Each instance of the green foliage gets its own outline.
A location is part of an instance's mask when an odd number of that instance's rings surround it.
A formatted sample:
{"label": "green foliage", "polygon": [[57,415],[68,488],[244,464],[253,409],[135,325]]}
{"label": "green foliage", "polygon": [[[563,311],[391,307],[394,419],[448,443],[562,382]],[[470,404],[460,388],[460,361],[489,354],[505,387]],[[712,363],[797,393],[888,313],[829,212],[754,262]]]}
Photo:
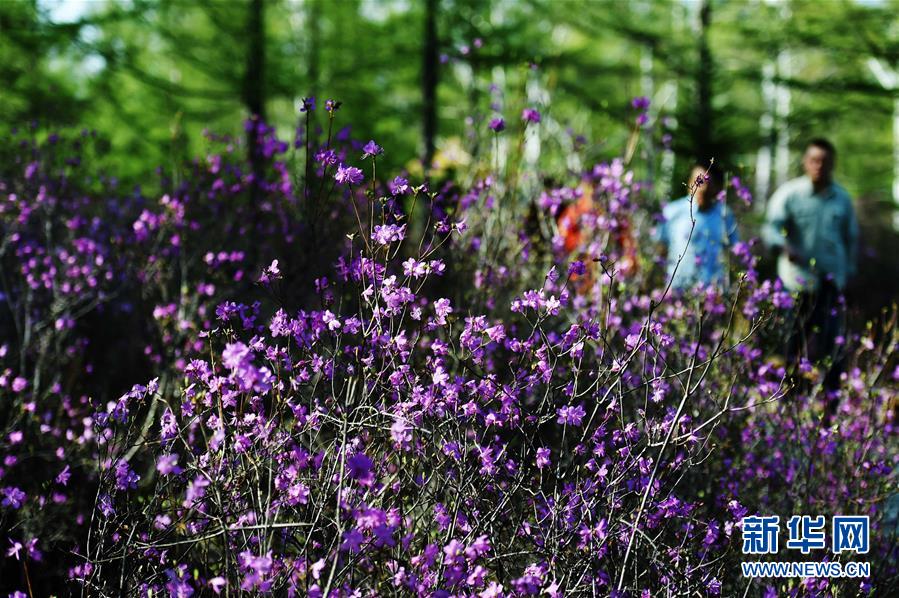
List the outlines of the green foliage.
{"label": "green foliage", "polygon": [[[648,159],[661,153],[661,135],[671,132],[678,161],[658,187],[661,194],[680,187],[689,160],[708,157],[751,178],[759,147],[773,143],[773,134],[759,124],[765,112],[763,70],[783,52],[789,54],[790,72],[776,71],[773,80],[790,90],[790,106],[782,127],[792,149],[793,167],[804,139],[821,132],[832,137],[842,153],[837,176],[855,194],[888,201],[892,171],[891,118],[895,91],[881,88],[866,63],[872,57],[895,69],[899,63],[898,2],[825,2],[673,1],[438,0],[437,29],[440,60],[437,95],[438,145],[455,137],[473,140],[495,113],[514,120],[524,105],[537,102],[557,134],[541,151],[540,164],[564,171],[564,150],[573,142],[567,128],[588,138],[587,158],[608,159],[628,140],[634,116],[625,109],[630,96],[652,95],[652,120],[671,117],[640,150]],[[233,124],[249,114],[251,90],[261,98],[265,118],[285,136],[298,124],[297,108],[303,96],[344,100],[345,122],[356,123],[355,137],[376,139],[393,150],[382,161],[390,168],[414,167],[400,157],[422,155],[424,2],[343,0],[263,1],[260,45],[250,30],[255,1],[201,2],[132,0],[84,3],[74,18],[60,23],[49,0],[0,3],[1,104],[6,125],[36,118],[53,126],[94,127],[110,140],[115,171],[135,180],[158,165],[168,169],[203,150],[202,129],[242,136]],[[539,85],[528,64],[540,67]],[[253,77],[252,64],[262,64],[258,79]]]}

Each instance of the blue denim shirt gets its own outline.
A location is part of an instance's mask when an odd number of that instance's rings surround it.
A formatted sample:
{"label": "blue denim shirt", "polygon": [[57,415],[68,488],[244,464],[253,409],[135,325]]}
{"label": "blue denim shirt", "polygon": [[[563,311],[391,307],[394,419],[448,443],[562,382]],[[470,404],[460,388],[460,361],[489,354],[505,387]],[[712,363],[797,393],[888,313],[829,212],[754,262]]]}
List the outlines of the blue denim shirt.
{"label": "blue denim shirt", "polygon": [[787,289],[791,291],[816,289],[824,276],[831,275],[836,286],[840,289],[844,288],[848,279],[855,273],[857,261],[859,229],[851,199],[845,189],[834,183],[816,195],[810,178],[802,177],[787,182],[776,191],[769,201],[763,235],[764,242],[771,247],[790,248],[799,257],[798,262],[790,261],[786,251],[782,251],[778,259],[778,274]]}
{"label": "blue denim shirt", "polygon": [[[726,281],[726,266],[727,248],[738,241],[737,227],[733,213],[719,200],[707,211],[700,211],[695,205],[691,208],[689,197],[682,197],[667,204],[662,211],[663,220],[656,229],[656,240],[667,245],[667,272],[674,288],[689,288],[699,283],[722,286]],[[682,253],[684,257],[677,263]]]}

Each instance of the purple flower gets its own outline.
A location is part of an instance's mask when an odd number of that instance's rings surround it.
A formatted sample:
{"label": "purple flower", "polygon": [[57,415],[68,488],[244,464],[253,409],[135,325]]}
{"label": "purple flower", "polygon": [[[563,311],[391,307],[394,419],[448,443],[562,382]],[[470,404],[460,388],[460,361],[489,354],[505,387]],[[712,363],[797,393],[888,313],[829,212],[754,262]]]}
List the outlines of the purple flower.
{"label": "purple flower", "polygon": [[283,277],[279,268],[279,261],[276,259],[272,261],[270,265],[265,268],[259,278],[259,282],[263,284],[269,284]]}
{"label": "purple flower", "polygon": [[406,225],[395,225],[389,224],[387,225],[376,225],[373,230],[372,239],[380,245],[389,245],[390,243],[402,241],[405,236]]}
{"label": "purple flower", "polygon": [[441,298],[434,303],[434,307],[436,318],[436,323],[439,325],[446,325],[446,318],[453,310],[450,300],[445,298]]}
{"label": "purple flower", "polygon": [[11,546],[6,553],[8,557],[13,557],[17,560],[21,560],[20,555],[21,550],[24,548],[20,542],[9,539]]}
{"label": "purple flower", "polygon": [[173,473],[178,474],[183,470],[178,465],[179,456],[175,454],[165,454],[158,459],[156,467],[158,472],[163,476],[167,476]]}
{"label": "purple flower", "polygon": [[409,192],[410,188],[409,185],[408,180],[402,177],[397,176],[388,184],[390,191],[392,195],[403,195]]}
{"label": "purple flower", "polygon": [[631,104],[634,109],[644,111],[648,109],[650,105],[650,99],[644,96],[639,96],[632,99]]}
{"label": "purple flower", "polygon": [[272,571],[273,560],[270,552],[263,556],[256,556],[247,550],[239,554],[240,564],[244,567],[253,570],[256,574],[261,576],[267,574]]}
{"label": "purple flower", "polygon": [[115,511],[112,500],[112,497],[105,493],[101,495],[100,494],[98,507],[102,515],[107,519],[115,515]]}
{"label": "purple flower", "polygon": [[396,543],[393,537],[394,529],[392,526],[386,525],[378,525],[371,530],[374,537],[374,543],[375,547],[380,547],[384,546],[393,547]]}
{"label": "purple flower", "polygon": [[[227,581],[222,577],[218,576],[209,580],[209,584],[212,588],[215,594],[218,595],[220,594],[222,589],[227,585]],[[314,109],[314,103],[313,106]]]}
{"label": "purple flower", "polygon": [[575,426],[580,426],[585,415],[585,411],[582,405],[574,406],[567,406],[557,409],[557,423]]}
{"label": "purple flower", "polygon": [[363,171],[355,167],[340,164],[334,176],[335,179],[338,183],[346,185],[353,185],[361,183],[364,179]]}
{"label": "purple flower", "polygon": [[170,526],[172,521],[170,516],[166,514],[162,514],[155,517],[153,527],[158,530],[162,531],[166,529]]}
{"label": "purple flower", "polygon": [[569,276],[574,275],[580,276],[586,274],[586,266],[582,261],[576,260],[570,263],[568,271]]}
{"label": "purple flower", "polygon": [[363,148],[363,159],[370,157],[375,157],[383,153],[383,148],[377,144],[372,140],[371,140],[365,144]]}
{"label": "purple flower", "polygon": [[316,103],[315,96],[309,96],[311,97],[302,98],[302,103],[301,112],[310,112],[314,111],[316,107]]}
{"label": "purple flower", "polygon": [[14,509],[20,509],[26,498],[26,494],[20,489],[16,487],[5,487],[0,490],[0,494],[4,495],[2,501],[0,501],[0,505],[11,507]]}
{"label": "purple flower", "polygon": [[228,369],[235,370],[242,367],[251,360],[250,349],[243,342],[227,343],[222,356],[222,362]]}
{"label": "purple flower", "polygon": [[[501,132],[506,129],[506,124],[504,119],[500,117],[492,119],[489,123],[489,128],[497,133]],[[538,122],[539,120],[539,113],[538,115]]]}
{"label": "purple flower", "polygon": [[17,377],[13,379],[11,387],[13,391],[18,393],[22,391],[26,388],[28,383],[26,379],[21,377]]}
{"label": "purple flower", "polygon": [[57,476],[55,479],[55,482],[61,485],[66,486],[71,476],[70,469],[69,465],[66,465],[63,469]]}
{"label": "purple flower", "polygon": [[315,160],[321,164],[326,167],[332,166],[338,163],[338,156],[333,150],[329,149],[322,149],[315,154]]}
{"label": "purple flower", "polygon": [[352,553],[358,552],[361,545],[365,539],[362,533],[357,530],[354,527],[353,529],[345,531],[343,535],[343,542],[341,543],[340,550]]}
{"label": "purple flower", "polygon": [[116,482],[116,489],[123,490],[136,489],[140,477],[130,467],[127,461],[123,459],[116,464],[115,472]]}
{"label": "purple flower", "polygon": [[411,428],[406,420],[398,417],[391,426],[390,433],[395,445],[403,450],[408,450],[411,444],[412,438]]}
{"label": "purple flower", "polygon": [[34,561],[41,561],[43,556],[42,552],[37,548],[38,538],[32,538],[25,542],[25,547],[28,554],[28,557]]}
{"label": "purple flower", "polygon": [[550,457],[550,449],[545,447],[537,449],[536,464],[539,469],[547,467],[551,464]]}
{"label": "purple flower", "polygon": [[541,120],[541,116],[539,112],[535,109],[531,108],[525,108],[522,112],[522,119],[527,123],[539,123]]}
{"label": "purple flower", "polygon": [[176,437],[178,433],[178,426],[176,418],[174,414],[170,408],[166,408],[166,410],[163,414],[160,421],[161,428],[160,437],[162,441],[168,441]]}
{"label": "purple flower", "polygon": [[209,480],[202,476],[198,475],[188,486],[185,497],[184,506],[188,508],[193,507],[196,502],[202,499],[205,494],[205,490],[210,484]]}
{"label": "purple flower", "polygon": [[332,113],[339,109],[342,103],[336,101],[332,99],[327,99],[325,105],[325,110],[329,113],[334,114]]}
{"label": "purple flower", "polygon": [[347,459],[347,463],[348,475],[352,478],[361,481],[369,480],[372,474],[373,462],[365,453],[356,453]]}

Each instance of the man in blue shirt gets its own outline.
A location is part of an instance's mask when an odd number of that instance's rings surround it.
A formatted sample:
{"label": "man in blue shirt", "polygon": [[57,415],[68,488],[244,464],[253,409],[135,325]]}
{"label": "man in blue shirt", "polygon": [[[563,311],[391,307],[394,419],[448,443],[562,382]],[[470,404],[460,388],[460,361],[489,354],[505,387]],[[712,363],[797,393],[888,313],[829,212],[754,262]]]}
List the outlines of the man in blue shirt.
{"label": "man in blue shirt", "polygon": [[859,228],[850,196],[845,189],[833,182],[832,176],[835,164],[836,150],[827,139],[815,138],[807,144],[802,163],[805,176],[787,182],[776,191],[769,201],[763,233],[764,241],[778,257],[778,274],[786,289],[798,293],[795,323],[787,341],[786,356],[791,362],[804,355],[813,360],[831,357],[837,365],[830,369],[826,382],[829,389],[836,387],[841,369],[836,351],[836,338],[842,334],[843,316],[839,296],[856,269],[858,249]]}
{"label": "man in blue shirt", "polygon": [[708,169],[698,164],[692,168],[690,183],[690,194],[672,201],[663,208],[662,221],[656,229],[656,239],[663,245],[662,249],[666,254],[668,279],[675,289],[687,289],[699,284],[723,287],[727,282],[727,251],[738,239],[736,222],[733,214],[717,196],[724,187],[723,173],[714,163]]}

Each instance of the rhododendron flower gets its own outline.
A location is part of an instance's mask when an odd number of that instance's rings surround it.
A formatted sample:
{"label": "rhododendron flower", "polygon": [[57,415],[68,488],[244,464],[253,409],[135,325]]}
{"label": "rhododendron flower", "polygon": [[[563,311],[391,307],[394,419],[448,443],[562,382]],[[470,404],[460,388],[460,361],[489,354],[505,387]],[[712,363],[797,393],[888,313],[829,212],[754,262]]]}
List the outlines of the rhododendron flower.
{"label": "rhododendron flower", "polygon": [[575,426],[580,426],[586,413],[582,405],[579,404],[575,406],[568,406],[562,407],[557,410],[557,422],[560,424],[565,424]]}
{"label": "rhododendron flower", "polygon": [[434,308],[436,319],[436,323],[441,326],[446,324],[446,317],[454,311],[450,303],[449,299],[441,298],[434,303]]}
{"label": "rhododendron flower", "polygon": [[165,454],[160,457],[156,466],[158,472],[163,476],[180,473],[182,471],[178,464],[179,456],[174,454]]}
{"label": "rhododendron flower", "polygon": [[338,163],[338,157],[334,150],[328,149],[323,149],[315,154],[315,160],[320,163],[325,167],[332,166]]}
{"label": "rhododendron flower", "polygon": [[365,540],[365,538],[361,532],[354,528],[344,532],[343,537],[343,541],[340,546],[340,550],[352,553],[358,552],[362,544]]}
{"label": "rhododendron flower", "polygon": [[347,458],[347,467],[349,476],[354,479],[361,481],[369,480],[372,475],[373,461],[364,453],[357,453]]}
{"label": "rhododendron flower", "polygon": [[55,477],[55,482],[63,486],[66,486],[71,476],[70,470],[70,466],[66,465],[60,473]]}
{"label": "rhododendron flower", "polygon": [[388,184],[390,191],[392,195],[402,195],[407,194],[410,190],[409,181],[403,177],[397,176]]}
{"label": "rhododendron flower", "polygon": [[586,266],[582,261],[576,260],[569,264],[568,272],[569,276],[574,275],[578,276],[586,274]]}
{"label": "rhododendron flower", "polygon": [[358,168],[341,164],[338,167],[334,177],[337,182],[344,185],[355,185],[361,183],[364,179],[364,173]]}
{"label": "rhododendron flower", "polygon": [[11,546],[7,551],[7,556],[15,558],[16,560],[20,560],[20,553],[24,547],[20,542],[9,539]]}
{"label": "rhododendron flower", "polygon": [[402,418],[396,418],[391,426],[390,432],[392,440],[401,450],[407,450],[410,448],[412,437],[411,428],[406,420]]}
{"label": "rhododendron flower", "polygon": [[537,467],[541,469],[547,467],[551,464],[550,457],[550,449],[544,447],[537,449],[536,463]]}
{"label": "rhododendron flower", "polygon": [[368,141],[363,148],[363,158],[374,157],[383,153],[383,148],[377,144],[372,140]]}
{"label": "rhododendron flower", "polygon": [[0,489],[0,493],[3,497],[0,505],[10,507],[14,509],[20,509],[26,498],[26,494],[20,489],[16,487],[8,487],[10,486]]}
{"label": "rhododendron flower", "polygon": [[389,224],[387,225],[376,225],[373,230],[372,239],[380,245],[387,245],[391,243],[402,241],[405,236],[406,225],[397,225]]}
{"label": "rhododendron flower", "polygon": [[635,97],[631,100],[631,104],[634,109],[640,110],[644,110],[648,109],[650,105],[650,99],[644,96]]}
{"label": "rhododendron flower", "polygon": [[276,259],[271,262],[271,264],[265,268],[259,278],[259,282],[263,284],[269,284],[283,277],[279,268],[279,261]]}
{"label": "rhododendron flower", "polygon": [[541,116],[539,112],[535,109],[531,108],[525,108],[522,112],[522,119],[527,123],[539,123],[541,120]]}
{"label": "rhododendron flower", "polygon": [[[209,580],[209,584],[212,589],[216,595],[219,595],[224,587],[227,585],[227,581],[221,576],[216,576]],[[314,104],[312,108],[314,110]]]}

